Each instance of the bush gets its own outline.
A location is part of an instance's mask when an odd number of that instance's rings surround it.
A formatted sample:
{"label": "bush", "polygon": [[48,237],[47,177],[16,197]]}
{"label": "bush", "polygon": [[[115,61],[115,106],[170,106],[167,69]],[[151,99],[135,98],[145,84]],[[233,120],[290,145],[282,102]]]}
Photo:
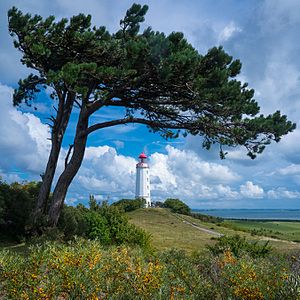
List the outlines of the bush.
{"label": "bush", "polygon": [[13,183],[9,185],[7,183],[0,181],[0,222],[1,230],[6,232],[12,236],[16,237],[19,239],[21,239],[28,234],[28,230],[30,229],[32,224],[31,219],[31,213],[35,205],[40,185],[40,183],[36,182],[30,182],[22,184],[17,183]]}
{"label": "bush", "polygon": [[169,198],[165,200],[164,205],[165,208],[170,208],[172,212],[182,214],[189,215],[191,211],[191,210],[185,203],[178,199],[173,199]]}
{"label": "bush", "polygon": [[86,220],[86,214],[88,210],[82,206],[72,207],[74,206],[69,206],[65,205],[60,216],[58,224],[58,228],[62,231],[64,235],[67,240],[72,238],[72,237],[76,235],[79,236],[85,236],[86,231],[88,226]]}
{"label": "bush", "polygon": [[122,245],[120,244],[137,245],[148,250],[151,248],[150,243],[150,235],[143,230],[129,223],[127,216],[116,206],[109,206],[105,201],[101,204],[95,204],[92,198],[92,204],[89,210],[81,205],[76,207],[65,206],[58,222],[58,228],[63,231],[66,239],[70,239],[76,235],[82,236],[91,239],[97,239],[104,245]]}
{"label": "bush", "polygon": [[128,212],[133,211],[137,209],[142,208],[145,206],[145,200],[141,198],[136,198],[138,199],[122,199],[118,201],[113,203],[112,206],[115,206],[119,208],[125,212]]}
{"label": "bush", "polygon": [[247,241],[245,237],[242,237],[238,235],[232,236],[223,236],[217,239],[217,243],[213,246],[209,245],[207,247],[213,255],[217,255],[225,253],[225,251],[229,251],[233,253],[237,257],[244,256],[242,255],[247,254],[254,258],[261,257],[265,257],[271,253],[272,247],[270,246],[268,240],[265,244],[260,244],[256,241],[252,242]]}
{"label": "bush", "polygon": [[224,219],[220,217],[217,217],[203,214],[196,212],[198,213],[191,212],[189,215],[194,218],[197,219],[198,219],[204,222],[215,223],[218,225],[216,226],[220,226],[220,223],[223,222]]}
{"label": "bush", "polygon": [[294,261],[292,265],[284,258],[252,258],[248,256],[236,257],[228,250],[217,257],[211,256],[191,257],[178,250],[171,250],[159,253],[154,256],[126,246],[104,248],[99,241],[92,241],[78,238],[67,244],[52,242],[48,242],[41,246],[35,245],[30,248],[26,256],[7,251],[0,251],[0,298],[7,299],[113,299],[151,300],[166,299],[206,299],[242,299],[246,300],[279,299],[285,299],[290,300],[299,299],[299,271],[293,269],[295,261],[299,259],[299,255],[293,255],[290,259]]}
{"label": "bush", "polygon": [[5,251],[0,251],[0,282],[1,288],[0,297],[7,299],[114,299],[151,299],[158,294],[162,282],[161,278],[162,266],[158,261],[147,261],[140,252],[126,247],[115,247],[105,250],[98,241],[89,241],[78,239],[68,245],[57,243],[47,243],[42,246],[31,247],[29,254],[25,257]]}

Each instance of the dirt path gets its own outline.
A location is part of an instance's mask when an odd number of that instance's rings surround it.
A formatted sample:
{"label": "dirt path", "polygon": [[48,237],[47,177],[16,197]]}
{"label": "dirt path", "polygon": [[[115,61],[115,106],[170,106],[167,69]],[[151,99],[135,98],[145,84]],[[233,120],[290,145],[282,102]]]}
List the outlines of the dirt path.
{"label": "dirt path", "polygon": [[193,227],[199,230],[212,235],[218,237],[220,237],[224,235],[216,231],[202,227],[197,224],[190,222],[186,220],[185,220],[176,214],[175,213],[176,218],[180,219],[182,222],[192,226]]}
{"label": "dirt path", "polygon": [[291,244],[297,244],[295,245],[299,244],[299,243],[287,240],[280,239],[264,236],[263,236],[258,239],[265,241],[270,241],[283,242]]}
{"label": "dirt path", "polygon": [[[199,230],[207,233],[212,235],[216,237],[220,237],[224,235],[216,231],[202,227],[195,223],[191,222],[188,221],[176,214],[174,214],[176,218],[177,218],[183,222]],[[291,241],[269,237],[265,236],[260,236],[262,237],[256,237],[260,240],[265,241],[269,241],[282,242],[290,244],[298,244],[298,243]]]}

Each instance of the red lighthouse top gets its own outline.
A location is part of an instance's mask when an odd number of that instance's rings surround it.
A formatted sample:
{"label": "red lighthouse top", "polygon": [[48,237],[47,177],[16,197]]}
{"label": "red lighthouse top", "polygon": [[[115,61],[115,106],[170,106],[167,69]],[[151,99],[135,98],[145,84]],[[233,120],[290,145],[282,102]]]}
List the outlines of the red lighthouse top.
{"label": "red lighthouse top", "polygon": [[147,156],[143,151],[139,156],[139,161],[136,166],[138,168],[148,168],[148,166],[146,162],[144,161],[147,157]]}
{"label": "red lighthouse top", "polygon": [[143,151],[139,156],[140,159],[146,159],[147,157],[147,156]]}

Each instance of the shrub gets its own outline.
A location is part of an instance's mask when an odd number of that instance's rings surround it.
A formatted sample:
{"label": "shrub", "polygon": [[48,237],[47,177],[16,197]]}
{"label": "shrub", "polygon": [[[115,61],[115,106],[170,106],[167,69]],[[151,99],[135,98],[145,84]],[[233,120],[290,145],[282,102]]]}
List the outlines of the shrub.
{"label": "shrub", "polygon": [[88,210],[85,208],[81,206],[74,207],[65,205],[60,216],[58,224],[58,228],[62,231],[64,235],[67,240],[72,238],[72,237],[76,235],[79,236],[85,236],[86,234],[87,229],[88,225],[87,223],[86,216]]}
{"label": "shrub", "polygon": [[107,221],[102,215],[95,211],[90,211],[86,213],[85,217],[87,229],[86,230],[86,236],[91,239],[98,239],[101,243],[106,245],[111,243],[111,235],[110,228],[108,225]]}
{"label": "shrub", "polygon": [[98,241],[86,241],[82,239],[78,239],[68,245],[56,243],[47,243],[42,246],[33,246],[26,258],[16,254],[11,254],[6,251],[0,251],[0,285],[6,299],[129,299],[152,299],[155,294],[157,295],[162,282],[161,278],[162,266],[158,261],[147,261],[138,250],[131,250],[126,247],[113,247],[108,250],[104,250]]}
{"label": "shrub", "polygon": [[198,213],[191,212],[189,215],[194,218],[197,219],[198,219],[204,222],[216,223],[218,227],[219,225],[220,227],[220,223],[223,222],[224,219],[220,217],[217,217],[203,214],[196,212]]}
{"label": "shrub", "polygon": [[293,269],[300,256],[295,254],[287,260],[279,257],[269,258],[235,257],[231,251],[227,250],[217,257],[213,256],[191,257],[178,250],[171,250],[153,255],[146,254],[139,249],[123,246],[103,247],[99,241],[92,241],[79,238],[66,244],[55,242],[48,242],[41,246],[35,245],[30,248],[26,256],[7,251],[0,251],[0,299],[11,299],[116,299],[148,300],[169,299],[237,299],[251,300],[268,299],[299,299],[299,268]]}
{"label": "shrub", "polygon": [[145,249],[150,250],[150,235],[143,230],[129,223],[127,216],[116,206],[109,206],[106,201],[101,204],[92,204],[89,210],[81,205],[75,207],[65,206],[60,217],[58,224],[58,228],[63,231],[66,239],[70,239],[76,235],[86,237],[90,239],[97,239],[104,245],[119,245],[124,244],[133,245],[137,245]]}
{"label": "shrub", "polygon": [[244,255],[245,253],[253,257],[265,257],[271,253],[272,247],[270,246],[268,240],[266,243],[260,244],[256,241],[252,242],[247,241],[245,237],[242,237],[238,235],[232,236],[223,236],[217,239],[217,243],[214,245],[208,245],[207,247],[212,254],[215,255],[223,254],[225,251],[229,251],[233,253],[237,257]]}
{"label": "shrub", "polygon": [[224,298],[252,300],[275,299],[297,299],[300,295],[298,291],[292,285],[288,286],[289,281],[293,278],[293,274],[286,267],[285,263],[279,260],[275,263],[267,259],[255,259],[245,256],[236,260],[231,254],[230,251],[226,251],[220,259],[221,276],[221,286],[220,293],[222,293]]}
{"label": "shrub", "polygon": [[133,211],[140,208],[143,208],[145,204],[145,200],[141,198],[136,198],[138,199],[122,199],[118,201],[113,203],[112,206],[115,206],[119,208],[125,212],[128,212]]}
{"label": "shrub", "polygon": [[186,215],[190,214],[191,210],[190,209],[185,203],[178,199],[174,199],[168,198],[170,199],[166,199],[164,203],[164,207],[169,208],[170,208],[172,212],[182,214],[186,214]]}
{"label": "shrub", "polygon": [[204,275],[199,269],[197,262],[196,264],[190,256],[187,256],[185,252],[181,250],[173,249],[163,252],[159,255],[160,260],[163,264],[164,268],[163,277],[163,283],[161,290],[161,299],[218,299],[217,295],[217,291],[212,283],[211,279]]}
{"label": "shrub", "polygon": [[36,182],[29,182],[22,184],[17,183],[13,183],[9,185],[7,183],[0,181],[0,221],[1,229],[11,235],[20,239],[27,235],[28,231],[31,227],[31,213],[36,201],[40,185],[40,183]]}

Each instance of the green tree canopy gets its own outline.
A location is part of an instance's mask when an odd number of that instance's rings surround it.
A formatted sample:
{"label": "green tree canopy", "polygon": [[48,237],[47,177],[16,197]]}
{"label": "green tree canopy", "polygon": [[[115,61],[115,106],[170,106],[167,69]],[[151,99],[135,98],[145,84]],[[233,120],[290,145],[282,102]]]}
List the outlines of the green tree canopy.
{"label": "green tree canopy", "polygon": [[178,199],[177,199],[167,198],[164,203],[164,207],[169,208],[170,208],[172,212],[182,214],[190,214],[191,210],[189,206],[187,205],[182,201]]}

